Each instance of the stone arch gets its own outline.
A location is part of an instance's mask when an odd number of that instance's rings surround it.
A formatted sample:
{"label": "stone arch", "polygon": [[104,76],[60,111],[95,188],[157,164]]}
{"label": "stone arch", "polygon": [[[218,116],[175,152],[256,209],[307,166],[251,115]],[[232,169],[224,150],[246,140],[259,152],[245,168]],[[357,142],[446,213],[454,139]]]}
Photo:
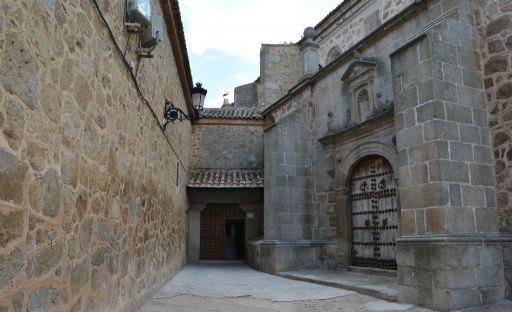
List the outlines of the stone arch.
{"label": "stone arch", "polygon": [[326,65],[330,63],[335,60],[335,59],[341,55],[341,51],[339,47],[337,46],[333,46],[329,51],[326,58]]}
{"label": "stone arch", "polygon": [[[351,265],[351,242],[352,228],[350,195],[351,185],[351,176],[360,161],[370,156],[382,156],[391,166],[396,185],[398,185],[397,151],[395,147],[390,144],[375,141],[371,141],[354,147],[342,158],[336,160],[336,171],[337,199],[336,204],[338,240],[338,262],[341,267],[347,267]],[[397,207],[400,212],[399,199],[399,194],[397,194]]]}
{"label": "stone arch", "polygon": [[384,157],[390,164],[393,169],[395,180],[398,180],[397,151],[395,147],[389,144],[376,141],[369,142],[359,145],[354,148],[344,157],[338,161],[337,182],[338,189],[343,189],[350,186],[350,177],[354,169],[361,160],[366,157],[375,155]]}

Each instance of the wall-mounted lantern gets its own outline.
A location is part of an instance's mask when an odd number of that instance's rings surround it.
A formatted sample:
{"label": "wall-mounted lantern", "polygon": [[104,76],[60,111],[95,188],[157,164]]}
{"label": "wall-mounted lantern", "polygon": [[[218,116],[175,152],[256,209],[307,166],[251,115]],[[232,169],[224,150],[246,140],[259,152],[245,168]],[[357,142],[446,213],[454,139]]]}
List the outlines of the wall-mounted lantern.
{"label": "wall-mounted lantern", "polygon": [[207,90],[203,88],[201,83],[196,83],[196,88],[195,86],[192,90],[192,97],[193,105],[194,109],[198,112],[202,111],[204,107],[205,98],[207,94]]}
{"label": "wall-mounted lantern", "polygon": [[207,93],[207,90],[203,88],[201,83],[197,83],[196,86],[192,90],[192,98],[194,111],[193,114],[189,115],[179,108],[174,106],[174,105],[170,100],[166,100],[164,109],[163,128],[166,129],[166,127],[169,123],[173,123],[177,120],[181,121],[186,120],[196,120],[200,118],[200,113],[204,108],[204,104]]}

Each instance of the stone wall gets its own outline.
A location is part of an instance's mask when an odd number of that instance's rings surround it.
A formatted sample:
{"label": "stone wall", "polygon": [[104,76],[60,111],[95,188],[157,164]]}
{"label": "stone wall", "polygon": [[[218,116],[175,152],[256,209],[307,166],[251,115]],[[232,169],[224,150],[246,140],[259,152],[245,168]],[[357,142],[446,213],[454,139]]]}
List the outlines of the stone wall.
{"label": "stone wall", "polygon": [[259,95],[259,104],[271,105],[287,93],[287,91],[297,83],[302,76],[300,58],[300,53],[298,45],[292,44],[263,44],[260,53],[260,77],[261,91]]}
{"label": "stone wall", "polygon": [[317,41],[320,45],[320,63],[324,66],[333,59],[329,59],[329,53],[335,50],[340,54],[346,51],[372,32],[378,28],[384,23],[399,14],[410,5],[414,3],[414,0],[377,0],[375,1],[361,1],[347,6],[347,9],[338,17],[338,21],[342,19],[342,23],[332,23],[332,25],[319,27],[319,31]]}
{"label": "stone wall", "polygon": [[[155,287],[172,276],[183,266],[185,259],[186,213],[185,178],[176,186],[176,163],[180,164],[183,176],[187,175],[190,153],[190,124],[186,122],[170,126],[166,138],[150,109],[137,93],[129,73],[91,1],[25,1],[0,0],[0,23],[0,311],[113,311],[131,308]],[[185,110],[185,103],[168,37],[164,32],[162,42],[154,52],[155,58],[143,61],[139,66],[138,81],[156,116],[161,116],[164,98],[168,98]],[[124,49],[128,36],[122,26],[125,0],[99,1],[101,9],[112,27],[119,45]],[[133,41],[129,42],[127,58],[135,61]],[[153,1],[155,13],[161,15],[159,1]]]}
{"label": "stone wall", "polygon": [[257,90],[258,86],[257,82],[248,84],[236,87],[234,91],[234,103],[236,108],[250,107],[254,105],[258,104],[258,95]]}
{"label": "stone wall", "polygon": [[207,119],[203,119],[194,125],[192,132],[192,158],[191,167],[196,168],[229,169],[263,169],[263,126],[261,121],[235,121],[225,120],[222,122],[214,121],[211,124]]}
{"label": "stone wall", "polygon": [[504,261],[502,244],[505,240],[498,235],[496,199],[489,131],[486,112],[482,69],[478,53],[477,34],[467,1],[434,1],[429,4],[428,11],[434,21],[425,27],[424,36],[420,36],[392,55],[393,86],[395,97],[395,121],[396,125],[401,208],[401,237],[397,242],[398,282],[398,300],[404,302],[410,302],[433,308],[440,311],[448,311],[473,306],[489,304],[504,299],[505,287],[503,271]]}
{"label": "stone wall", "polygon": [[[496,177],[497,204],[499,219],[499,229],[501,233],[512,234],[512,74],[512,1],[504,0],[502,1],[472,1],[472,9],[480,40],[480,54],[483,67],[484,85],[486,92],[487,106],[494,158],[494,170]],[[504,247],[504,262],[505,278],[507,282],[507,297],[512,299],[512,246],[509,244]]]}
{"label": "stone wall", "polygon": [[494,155],[494,167],[497,180],[497,201],[500,218],[500,230],[505,233],[512,234],[512,98],[512,42],[512,1],[473,1],[474,14],[480,39],[480,51],[482,60],[489,118],[489,126],[491,130]]}

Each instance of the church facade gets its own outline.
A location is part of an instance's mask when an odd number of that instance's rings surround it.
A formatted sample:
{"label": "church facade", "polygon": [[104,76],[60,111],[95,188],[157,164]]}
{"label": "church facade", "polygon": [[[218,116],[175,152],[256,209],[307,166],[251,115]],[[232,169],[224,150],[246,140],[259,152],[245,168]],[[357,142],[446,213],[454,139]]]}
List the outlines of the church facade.
{"label": "church facade", "polygon": [[510,106],[512,99],[511,41],[512,5],[511,1],[403,0],[349,0],[343,2],[314,27],[307,28],[299,42],[292,44],[263,44],[261,51],[260,77],[254,82],[237,88],[234,106],[216,110],[220,112],[259,108],[262,116],[264,181],[263,230],[259,239],[246,240],[245,255],[248,263],[259,270],[272,273],[310,268],[337,270],[357,270],[362,267],[374,270],[397,271],[398,300],[444,311],[493,303],[512,296],[511,141]]}

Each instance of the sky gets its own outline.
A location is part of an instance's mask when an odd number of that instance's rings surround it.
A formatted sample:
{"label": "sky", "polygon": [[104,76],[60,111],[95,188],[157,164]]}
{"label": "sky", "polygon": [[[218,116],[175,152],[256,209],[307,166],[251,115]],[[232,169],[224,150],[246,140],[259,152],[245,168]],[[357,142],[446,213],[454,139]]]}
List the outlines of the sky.
{"label": "sky", "polygon": [[181,0],[180,5],[194,83],[201,82],[208,91],[205,107],[220,107],[223,102],[223,94],[229,92],[228,98],[232,103],[234,99],[234,87],[255,81],[259,76],[259,51],[262,43],[287,43],[299,41],[305,28],[309,26],[314,26],[343,0]]}

